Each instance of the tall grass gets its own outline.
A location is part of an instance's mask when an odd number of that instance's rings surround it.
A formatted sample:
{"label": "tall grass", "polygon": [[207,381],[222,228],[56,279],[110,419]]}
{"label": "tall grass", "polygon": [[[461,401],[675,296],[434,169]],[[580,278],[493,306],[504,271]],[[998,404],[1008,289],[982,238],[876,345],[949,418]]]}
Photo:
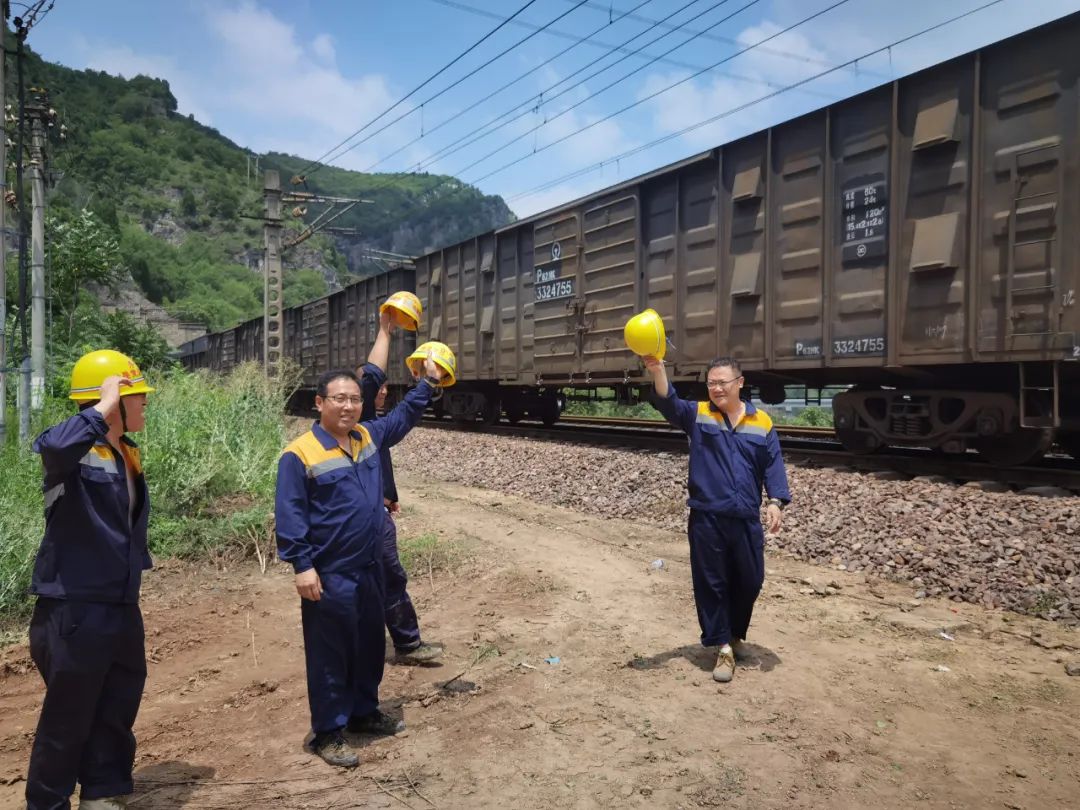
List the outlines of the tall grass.
{"label": "tall grass", "polygon": [[[267,532],[271,518],[277,459],[286,441],[282,414],[288,392],[286,386],[268,382],[258,367],[242,367],[226,378],[177,372],[152,382],[157,391],[149,397],[146,429],[134,437],[140,445],[151,497],[149,540],[153,555],[190,557],[241,548]],[[27,592],[34,557],[44,529],[40,458],[12,437],[0,451],[0,622],[21,616],[29,607]],[[75,412],[70,402],[50,399],[33,433]]]}

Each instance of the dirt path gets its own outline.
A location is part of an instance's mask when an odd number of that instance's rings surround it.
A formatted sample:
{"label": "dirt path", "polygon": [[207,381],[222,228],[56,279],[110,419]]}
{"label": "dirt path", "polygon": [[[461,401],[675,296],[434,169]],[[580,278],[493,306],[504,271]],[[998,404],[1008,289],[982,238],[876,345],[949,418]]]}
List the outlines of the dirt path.
{"label": "dirt path", "polygon": [[[555,807],[981,807],[1036,808],[1080,806],[1080,679],[1067,677],[1062,663],[1080,647],[1080,638],[1043,622],[934,601],[911,605],[909,591],[772,557],[751,633],[756,659],[723,688],[710,681],[711,658],[698,646],[684,536],[638,524],[604,520],[495,493],[406,479],[402,535],[437,532],[442,544],[468,552],[454,574],[419,575],[410,586],[427,639],[446,642],[449,656],[440,668],[388,667],[382,694],[390,712],[402,712],[410,728],[404,735],[364,746],[360,771],[337,773],[301,750],[307,719],[299,613],[288,572],[165,565],[149,579],[144,603],[152,667],[140,720],[136,808]],[[22,646],[0,657],[0,808],[18,808],[41,687]],[[1039,647],[1027,639],[1032,627],[1041,633]]]}

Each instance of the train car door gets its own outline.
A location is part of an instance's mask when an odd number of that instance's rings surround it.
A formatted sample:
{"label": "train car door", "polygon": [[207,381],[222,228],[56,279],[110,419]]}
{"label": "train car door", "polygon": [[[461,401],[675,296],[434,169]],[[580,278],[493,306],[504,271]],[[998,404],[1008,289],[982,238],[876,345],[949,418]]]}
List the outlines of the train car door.
{"label": "train car door", "polygon": [[579,298],[582,286],[580,220],[576,211],[563,211],[534,225],[532,276],[535,374],[545,382],[568,381],[570,374],[580,371],[581,339]]}

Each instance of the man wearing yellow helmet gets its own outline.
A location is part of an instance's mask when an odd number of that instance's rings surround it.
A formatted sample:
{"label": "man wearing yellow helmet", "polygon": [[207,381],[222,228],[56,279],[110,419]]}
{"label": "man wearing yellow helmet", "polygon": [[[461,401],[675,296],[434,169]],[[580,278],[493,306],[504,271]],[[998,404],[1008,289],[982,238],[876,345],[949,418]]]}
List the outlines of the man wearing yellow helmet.
{"label": "man wearing yellow helmet", "polygon": [[146,543],[149,500],[138,448],[125,434],[143,429],[146,395],[151,391],[134,361],[119,352],[103,350],[84,355],[73,368],[70,398],[79,404],[80,412],[43,432],[32,445],[43,461],[46,529],[33,569],[31,592],[38,597],[29,631],[31,655],[44,680],[46,692],[32,749],[26,791],[28,810],[67,808],[77,781],[81,787],[80,807],[86,810],[114,810],[125,806],[124,796],[132,792],[135,739],[132,729],[141,700],[146,674],[143,621],[138,603],[142,571],[152,566]]}

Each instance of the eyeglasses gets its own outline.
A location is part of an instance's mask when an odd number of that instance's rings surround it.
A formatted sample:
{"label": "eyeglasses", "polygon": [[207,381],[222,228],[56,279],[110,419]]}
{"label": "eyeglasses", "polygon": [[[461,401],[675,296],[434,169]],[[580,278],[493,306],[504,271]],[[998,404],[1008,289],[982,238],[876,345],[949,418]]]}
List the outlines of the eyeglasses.
{"label": "eyeglasses", "polygon": [[343,406],[347,403],[357,406],[362,406],[362,397],[358,396],[350,396],[342,394],[335,395],[323,398],[339,406]]}
{"label": "eyeglasses", "polygon": [[711,390],[717,390],[725,387],[741,379],[741,375],[727,380],[708,380],[706,383],[707,388]]}

